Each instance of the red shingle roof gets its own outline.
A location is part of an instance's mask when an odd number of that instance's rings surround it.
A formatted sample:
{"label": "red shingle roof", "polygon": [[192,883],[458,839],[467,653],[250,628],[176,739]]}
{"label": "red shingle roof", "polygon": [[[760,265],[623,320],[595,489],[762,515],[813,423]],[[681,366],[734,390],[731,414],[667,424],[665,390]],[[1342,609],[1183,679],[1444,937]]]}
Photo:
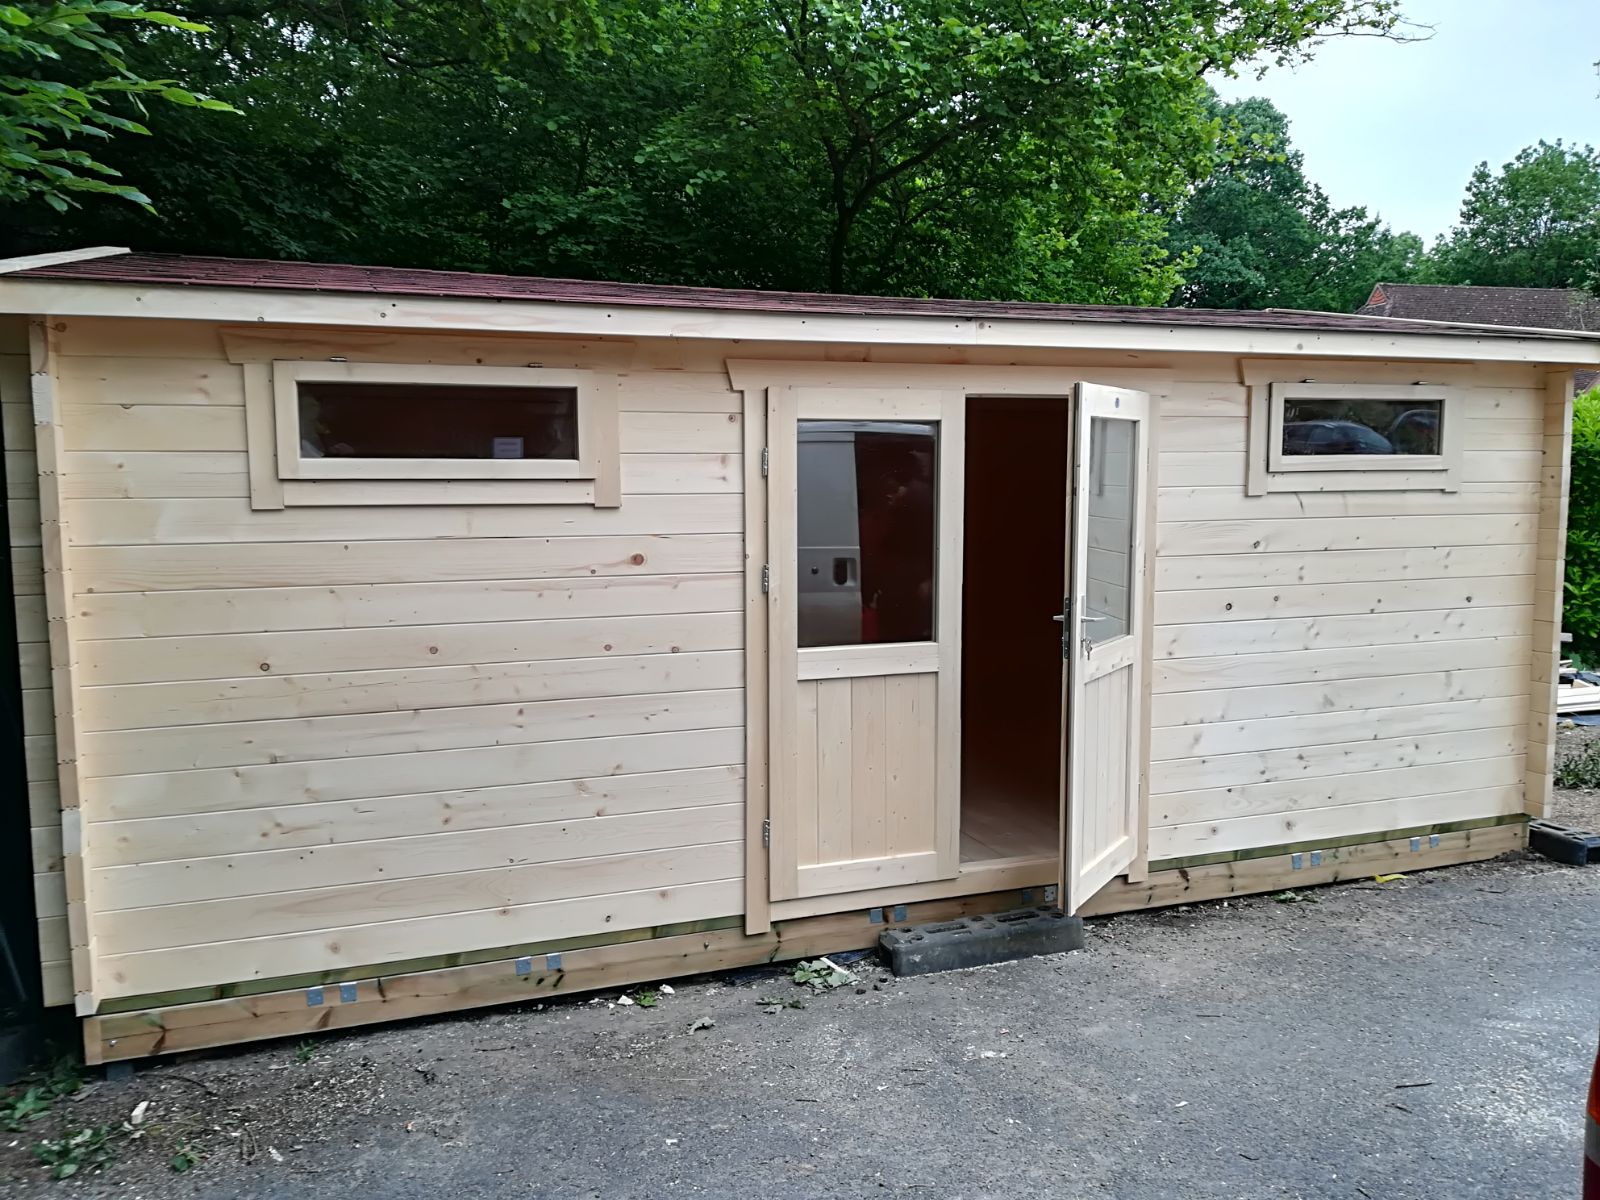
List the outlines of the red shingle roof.
{"label": "red shingle roof", "polygon": [[1570,331],[1600,331],[1600,299],[1578,289],[1493,287],[1470,285],[1430,285],[1378,283],[1358,314],[1402,319],[1473,323]]}
{"label": "red shingle roof", "polygon": [[[900,298],[631,284],[386,267],[135,253],[114,255],[15,271],[8,278],[142,285],[339,293],[507,301],[534,301],[613,306],[860,316],[932,316],[976,320],[1029,320],[1346,332],[1439,334],[1453,332],[1475,336],[1496,336],[1495,331],[1465,326],[1453,328],[1388,318],[1279,310],[1250,311],[1049,304],[967,300]],[[1519,336],[1509,329],[1498,336]]]}

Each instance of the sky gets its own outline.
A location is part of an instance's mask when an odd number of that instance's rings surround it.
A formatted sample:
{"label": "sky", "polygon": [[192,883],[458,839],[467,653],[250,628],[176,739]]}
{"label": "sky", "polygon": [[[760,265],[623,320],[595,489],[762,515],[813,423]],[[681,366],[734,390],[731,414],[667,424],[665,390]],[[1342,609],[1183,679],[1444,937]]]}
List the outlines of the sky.
{"label": "sky", "polygon": [[1288,116],[1292,143],[1304,156],[1304,170],[1340,207],[1362,205],[1382,216],[1394,229],[1415,232],[1429,242],[1454,224],[1471,170],[1482,161],[1496,169],[1540,139],[1600,146],[1600,0],[1401,0],[1406,18],[1435,28],[1430,40],[1405,45],[1373,38],[1335,39],[1319,47],[1311,63],[1295,68],[1270,68],[1261,81],[1251,72],[1212,81],[1225,100],[1264,95]]}

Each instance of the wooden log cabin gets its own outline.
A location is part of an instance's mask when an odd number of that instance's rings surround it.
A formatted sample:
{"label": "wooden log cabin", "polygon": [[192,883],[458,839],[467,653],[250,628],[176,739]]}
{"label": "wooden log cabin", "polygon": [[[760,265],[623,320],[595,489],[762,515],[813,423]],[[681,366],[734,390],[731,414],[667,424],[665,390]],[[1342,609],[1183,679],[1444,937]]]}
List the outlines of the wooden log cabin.
{"label": "wooden log cabin", "polygon": [[872,944],[884,926],[1039,903],[1089,915],[1486,858],[1520,846],[1549,801],[1573,369],[1600,365],[1596,336],[1298,312],[1206,312],[739,292],[93,251],[8,261],[0,271],[0,376],[41,966],[49,1003],[76,1006],[91,1061],[114,1060],[610,986]]}

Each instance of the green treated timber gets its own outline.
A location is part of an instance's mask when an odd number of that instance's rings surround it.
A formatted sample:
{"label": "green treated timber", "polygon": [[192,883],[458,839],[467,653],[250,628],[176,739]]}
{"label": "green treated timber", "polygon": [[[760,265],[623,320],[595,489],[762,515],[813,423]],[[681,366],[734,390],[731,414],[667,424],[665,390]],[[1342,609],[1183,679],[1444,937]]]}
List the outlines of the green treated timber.
{"label": "green treated timber", "polygon": [[1324,838],[1201,855],[1152,861],[1148,866],[1151,873],[1321,850],[1333,849],[1398,839],[1468,831],[1526,822],[1525,814],[1513,814],[1412,827],[1404,829],[1331,838]]}
{"label": "green treated timber", "polygon": [[384,963],[354,966],[334,970],[118,998],[103,1002],[96,1011],[103,1016],[155,1007],[165,1007],[352,982],[501,960],[565,952],[633,941],[643,941],[685,934],[709,932],[743,925],[743,916],[733,916],[619,931]]}
{"label": "green treated timber", "polygon": [[[315,987],[525,957],[732,928],[743,924],[742,915],[733,916],[448,954],[380,964],[370,964],[319,972],[118,998],[103,1002],[96,1011],[100,1016]],[[1153,861],[1149,865],[1150,873],[1350,846],[1394,839],[1460,832],[1527,821],[1526,815],[1518,814],[1448,822],[1415,827]]]}

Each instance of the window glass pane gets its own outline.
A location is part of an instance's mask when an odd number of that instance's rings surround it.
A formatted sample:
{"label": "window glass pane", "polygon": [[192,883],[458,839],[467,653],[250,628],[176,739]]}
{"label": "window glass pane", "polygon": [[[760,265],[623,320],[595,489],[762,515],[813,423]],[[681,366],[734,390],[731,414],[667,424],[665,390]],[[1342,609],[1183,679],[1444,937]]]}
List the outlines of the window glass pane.
{"label": "window glass pane", "polygon": [[1421,401],[1385,399],[1300,399],[1289,397],[1284,400],[1282,453],[1287,456],[1320,455],[1439,455],[1443,402],[1437,399]]}
{"label": "window glass pane", "polygon": [[577,389],[573,388],[521,387],[302,381],[299,385],[301,453],[304,458],[543,459],[577,459]]}
{"label": "window glass pane", "polygon": [[1138,433],[1135,421],[1092,417],[1089,438],[1090,464],[1087,504],[1087,593],[1084,599],[1083,635],[1092,645],[1129,634],[1130,614]]}
{"label": "window glass pane", "polygon": [[798,644],[803,647],[934,640],[937,488],[937,423],[805,420],[797,424]]}

